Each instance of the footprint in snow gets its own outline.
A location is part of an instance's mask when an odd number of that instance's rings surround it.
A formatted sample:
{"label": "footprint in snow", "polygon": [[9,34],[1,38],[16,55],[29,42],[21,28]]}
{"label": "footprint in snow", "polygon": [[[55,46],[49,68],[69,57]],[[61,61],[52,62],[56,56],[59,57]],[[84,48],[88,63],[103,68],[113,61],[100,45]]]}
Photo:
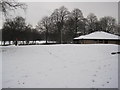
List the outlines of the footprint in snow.
{"label": "footprint in snow", "polygon": [[53,53],[49,52],[50,55]]}
{"label": "footprint in snow", "polygon": [[20,84],[19,80],[18,83],[19,84]]}
{"label": "footprint in snow", "polygon": [[90,62],[95,62],[95,60],[91,60]]}
{"label": "footprint in snow", "polygon": [[13,80],[6,80],[8,81],[4,81],[7,83],[11,82]]}
{"label": "footprint in snow", "polygon": [[27,78],[28,76],[29,75],[25,75],[21,77]]}
{"label": "footprint in snow", "polygon": [[101,67],[98,67],[99,70],[101,70]]}
{"label": "footprint in snow", "polygon": [[24,83],[20,83],[18,80],[18,84],[26,84],[23,82]]}
{"label": "footprint in snow", "polygon": [[6,52],[8,50],[2,50],[2,52]]}
{"label": "footprint in snow", "polygon": [[13,74],[12,77],[15,77]]}
{"label": "footprint in snow", "polygon": [[52,71],[52,68],[50,68],[49,71]]}
{"label": "footprint in snow", "polygon": [[95,72],[98,73],[98,71]]}
{"label": "footprint in snow", "polygon": [[95,82],[95,80],[92,80],[92,82]]}
{"label": "footprint in snow", "polygon": [[105,82],[108,83],[109,83],[109,81]]}
{"label": "footprint in snow", "polygon": [[111,80],[113,78],[110,77],[109,79]]}
{"label": "footprint in snow", "polygon": [[38,74],[43,74],[40,72],[38,72]]}
{"label": "footprint in snow", "polygon": [[67,66],[64,66],[64,68],[67,68]]}
{"label": "footprint in snow", "polygon": [[45,78],[46,77],[49,75],[45,74]]}
{"label": "footprint in snow", "polygon": [[98,75],[94,74],[93,76],[96,77]]}
{"label": "footprint in snow", "polygon": [[106,85],[102,84],[103,87]]}
{"label": "footprint in snow", "polygon": [[103,66],[106,67],[106,65]]}

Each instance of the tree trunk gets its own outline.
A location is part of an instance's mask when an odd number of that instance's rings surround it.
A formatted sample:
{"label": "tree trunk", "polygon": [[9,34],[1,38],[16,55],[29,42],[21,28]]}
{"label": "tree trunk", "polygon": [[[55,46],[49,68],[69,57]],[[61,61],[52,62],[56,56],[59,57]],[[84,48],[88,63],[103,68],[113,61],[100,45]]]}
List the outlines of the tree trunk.
{"label": "tree trunk", "polygon": [[5,42],[7,41],[3,41],[3,45],[5,46]]}
{"label": "tree trunk", "polygon": [[24,46],[24,42],[23,40],[23,44]]}
{"label": "tree trunk", "polygon": [[47,43],[48,40],[48,29],[46,29],[46,45],[48,42]]}
{"label": "tree trunk", "polygon": [[75,37],[77,37],[77,31],[78,33],[77,26],[77,22],[78,20],[79,19],[75,18],[75,33],[76,31]]}

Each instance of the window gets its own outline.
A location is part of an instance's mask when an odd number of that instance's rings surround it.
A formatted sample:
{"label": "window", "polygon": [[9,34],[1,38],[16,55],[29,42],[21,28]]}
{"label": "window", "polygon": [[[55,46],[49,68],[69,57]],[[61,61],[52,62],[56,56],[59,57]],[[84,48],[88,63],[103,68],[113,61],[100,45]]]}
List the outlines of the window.
{"label": "window", "polygon": [[94,40],[95,43],[98,43],[98,40]]}
{"label": "window", "polygon": [[99,40],[99,43],[103,43],[103,40]]}
{"label": "window", "polygon": [[108,42],[108,40],[105,40],[104,43],[107,44]]}

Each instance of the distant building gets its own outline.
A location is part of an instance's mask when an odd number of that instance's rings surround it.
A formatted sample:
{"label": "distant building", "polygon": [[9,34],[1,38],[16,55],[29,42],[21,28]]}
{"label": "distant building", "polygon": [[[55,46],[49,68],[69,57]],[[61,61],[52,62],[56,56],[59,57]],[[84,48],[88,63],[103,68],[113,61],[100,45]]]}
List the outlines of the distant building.
{"label": "distant building", "polygon": [[98,31],[91,33],[87,35],[84,35],[74,38],[74,40],[73,40],[75,44],[99,44],[97,43],[104,44],[119,44],[120,46],[120,37],[116,35],[101,31]]}

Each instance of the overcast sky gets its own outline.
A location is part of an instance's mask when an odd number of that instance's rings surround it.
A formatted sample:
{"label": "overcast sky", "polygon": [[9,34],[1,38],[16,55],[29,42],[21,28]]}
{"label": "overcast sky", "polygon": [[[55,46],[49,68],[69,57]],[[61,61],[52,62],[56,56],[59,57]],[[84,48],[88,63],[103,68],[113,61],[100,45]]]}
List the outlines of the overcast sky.
{"label": "overcast sky", "polygon": [[118,3],[116,2],[26,2],[26,3],[28,6],[27,10],[25,11],[27,12],[20,11],[22,10],[17,10],[17,11],[14,15],[16,16],[21,15],[26,18],[27,23],[29,23],[33,25],[34,27],[38,22],[38,21],[42,19],[45,16],[50,16],[53,11],[58,8],[62,6],[64,6],[70,11],[71,11],[75,8],[79,8],[83,13],[84,17],[88,17],[86,16],[90,13],[94,13],[98,18],[99,19],[101,17],[107,16],[111,16],[117,19],[118,19]]}

